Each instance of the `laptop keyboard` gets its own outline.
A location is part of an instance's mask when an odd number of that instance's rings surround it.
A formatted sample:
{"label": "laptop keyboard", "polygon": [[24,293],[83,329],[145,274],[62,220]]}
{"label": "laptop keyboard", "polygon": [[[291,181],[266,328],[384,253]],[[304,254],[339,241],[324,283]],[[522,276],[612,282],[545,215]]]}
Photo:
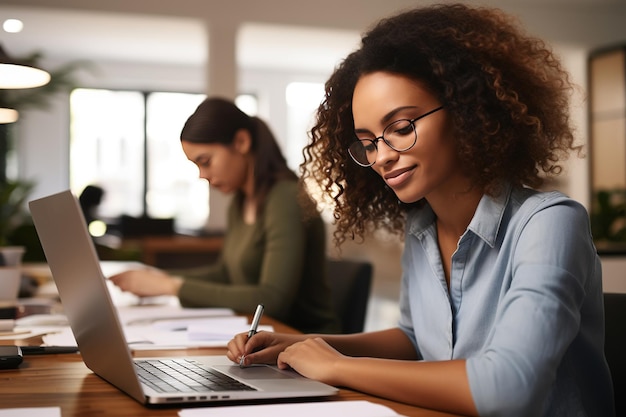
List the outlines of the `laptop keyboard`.
{"label": "laptop keyboard", "polygon": [[184,359],[162,359],[158,360],[135,360],[138,375],[141,381],[155,390],[164,393],[187,392],[194,391],[198,392],[215,391],[254,391],[257,390],[213,369],[209,369],[197,363]]}

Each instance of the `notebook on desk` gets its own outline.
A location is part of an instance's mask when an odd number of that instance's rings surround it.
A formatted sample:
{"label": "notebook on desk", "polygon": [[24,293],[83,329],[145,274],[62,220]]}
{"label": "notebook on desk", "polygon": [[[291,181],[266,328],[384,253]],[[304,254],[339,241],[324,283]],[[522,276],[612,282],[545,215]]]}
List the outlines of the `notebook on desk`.
{"label": "notebook on desk", "polygon": [[[224,356],[212,356],[145,358],[133,358],[128,347],[116,309],[111,299],[95,248],[76,197],[69,190],[29,202],[31,214],[63,306],[85,364],[96,374],[116,387],[143,404],[173,404],[199,402],[331,396],[339,392],[336,388],[305,378],[294,372],[280,370],[270,366],[257,366],[242,368],[232,363]],[[170,380],[170,373],[176,374],[182,381],[177,382]],[[209,388],[212,381],[220,386]]]}

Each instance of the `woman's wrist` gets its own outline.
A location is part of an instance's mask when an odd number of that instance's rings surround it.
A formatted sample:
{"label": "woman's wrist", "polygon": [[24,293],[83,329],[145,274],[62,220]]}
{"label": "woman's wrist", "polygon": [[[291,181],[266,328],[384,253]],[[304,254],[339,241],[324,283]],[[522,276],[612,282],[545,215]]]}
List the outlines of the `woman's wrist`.
{"label": "woman's wrist", "polygon": [[343,386],[347,387],[350,386],[351,377],[353,370],[356,366],[357,370],[360,365],[356,362],[360,359],[358,358],[342,355],[342,357],[334,362],[332,373],[330,377],[332,381],[329,381],[331,385],[338,386]]}
{"label": "woman's wrist", "polygon": [[184,281],[182,277],[174,276],[172,277],[171,278],[171,287],[170,294],[173,295],[177,296]]}

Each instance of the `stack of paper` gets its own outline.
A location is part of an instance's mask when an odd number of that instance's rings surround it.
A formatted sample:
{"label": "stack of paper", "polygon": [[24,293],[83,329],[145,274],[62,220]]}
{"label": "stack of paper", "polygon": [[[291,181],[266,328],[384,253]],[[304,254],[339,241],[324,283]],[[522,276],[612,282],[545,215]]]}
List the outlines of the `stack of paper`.
{"label": "stack of paper", "polygon": [[181,319],[223,317],[230,317],[234,316],[234,310],[225,308],[181,308],[180,306],[166,305],[134,305],[132,306],[121,306],[117,308],[119,318],[123,325],[134,325],[149,324],[163,321]]}
{"label": "stack of paper", "polygon": [[[127,309],[122,316],[123,328],[127,342],[132,350],[151,350],[176,349],[194,347],[224,347],[236,334],[248,331],[250,326],[246,317],[231,315],[221,315],[197,317],[198,312],[180,308],[172,312],[172,319],[166,319],[161,309],[157,310],[159,314],[149,318],[148,311],[143,311],[144,315],[137,315]],[[46,345],[65,346],[76,346],[76,341],[68,326],[52,334],[44,335],[43,340]],[[272,326],[261,325],[257,330],[274,331]],[[143,307],[135,307],[135,309],[143,309]]]}

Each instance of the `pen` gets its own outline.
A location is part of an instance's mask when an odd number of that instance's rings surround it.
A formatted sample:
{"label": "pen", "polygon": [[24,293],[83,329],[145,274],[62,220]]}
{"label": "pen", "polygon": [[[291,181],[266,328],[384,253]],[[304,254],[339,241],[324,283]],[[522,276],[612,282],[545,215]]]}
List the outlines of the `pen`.
{"label": "pen", "polygon": [[79,350],[77,346],[20,346],[21,351],[25,355],[33,355],[52,354],[73,353],[77,353]]}
{"label": "pen", "polygon": [[[253,317],[250,329],[248,333],[248,338],[254,336],[257,332],[258,326],[264,310],[264,304],[259,304],[256,309]],[[242,367],[244,366],[244,360],[246,356],[242,355],[239,362],[239,366]]]}
{"label": "pen", "polygon": [[258,326],[264,310],[264,305],[260,303],[257,307],[252,320],[251,327],[248,333],[248,339],[257,333]]}

